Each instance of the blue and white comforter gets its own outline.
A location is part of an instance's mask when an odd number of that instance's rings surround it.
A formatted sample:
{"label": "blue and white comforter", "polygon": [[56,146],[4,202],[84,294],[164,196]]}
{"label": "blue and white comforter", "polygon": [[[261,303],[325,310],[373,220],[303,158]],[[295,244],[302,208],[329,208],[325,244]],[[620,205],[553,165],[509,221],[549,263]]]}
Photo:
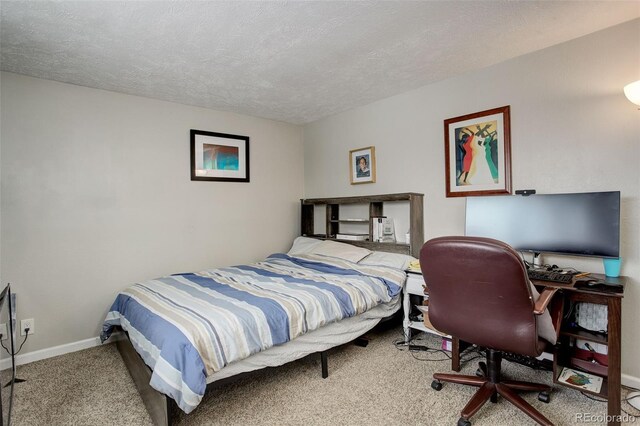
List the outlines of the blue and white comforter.
{"label": "blue and white comforter", "polygon": [[364,266],[341,260],[314,255],[292,257],[282,254],[276,254],[259,263],[170,276],[136,284],[119,294],[106,317],[101,337],[103,341],[109,337],[116,325],[127,331],[132,344],[153,372],[150,384],[155,389],[175,399],[179,407],[187,413],[195,409],[204,395],[207,377],[234,361],[243,359],[255,353],[286,342],[329,323],[360,314],[380,304],[391,301],[400,291],[405,278],[404,271],[386,267]]}

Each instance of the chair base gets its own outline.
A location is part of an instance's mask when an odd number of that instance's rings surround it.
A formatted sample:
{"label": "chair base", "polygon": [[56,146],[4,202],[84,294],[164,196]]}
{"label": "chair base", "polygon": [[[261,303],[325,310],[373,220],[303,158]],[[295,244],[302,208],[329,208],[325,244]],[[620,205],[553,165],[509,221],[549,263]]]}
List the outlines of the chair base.
{"label": "chair base", "polygon": [[[553,425],[549,420],[516,393],[516,391],[535,391],[545,393],[546,399],[540,399],[548,403],[548,393],[552,390],[551,386],[535,383],[511,380],[501,380],[500,376],[501,354],[488,348],[487,353],[487,364],[481,363],[480,371],[484,374],[480,377],[437,373],[433,375],[435,381],[455,383],[479,388],[461,412],[461,418],[458,423],[469,424],[469,419],[489,400],[495,403],[499,395],[514,405],[541,425]],[[439,390],[440,386],[432,384],[433,389]]]}

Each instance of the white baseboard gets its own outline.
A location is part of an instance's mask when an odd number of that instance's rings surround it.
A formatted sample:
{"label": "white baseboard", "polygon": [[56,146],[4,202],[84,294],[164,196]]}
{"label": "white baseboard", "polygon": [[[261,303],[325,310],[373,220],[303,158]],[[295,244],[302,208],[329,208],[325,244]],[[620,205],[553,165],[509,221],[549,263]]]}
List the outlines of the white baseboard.
{"label": "white baseboard", "polygon": [[626,374],[623,373],[621,379],[621,384],[636,389],[640,390],[640,378],[636,377]]}
{"label": "white baseboard", "polygon": [[[15,357],[16,362],[16,366],[26,364],[37,361],[86,349],[101,345],[100,337],[95,337],[83,340],[26,353]],[[11,358],[3,358],[0,362],[0,370],[4,370],[11,367]],[[112,342],[122,338],[122,333],[116,332],[110,338],[107,342]]]}
{"label": "white baseboard", "polygon": [[[100,337],[95,337],[79,341],[53,347],[35,351],[16,356],[16,365],[21,365],[45,359],[94,347],[101,345]],[[622,385],[636,389],[640,389],[640,378],[623,373],[621,379]],[[11,362],[10,358],[5,358],[0,361],[0,371],[11,367]],[[108,342],[113,342],[123,338],[124,334],[120,332],[113,333]]]}

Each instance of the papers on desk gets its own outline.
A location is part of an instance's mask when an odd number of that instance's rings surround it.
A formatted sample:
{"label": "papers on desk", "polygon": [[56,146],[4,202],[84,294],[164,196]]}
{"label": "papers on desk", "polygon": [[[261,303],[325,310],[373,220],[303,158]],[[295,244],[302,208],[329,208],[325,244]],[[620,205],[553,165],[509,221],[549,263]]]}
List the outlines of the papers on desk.
{"label": "papers on desk", "polygon": [[565,367],[558,378],[558,382],[560,382],[579,389],[583,389],[595,393],[599,393],[602,386],[603,381],[602,377]]}
{"label": "papers on desk", "polygon": [[410,262],[407,268],[408,271],[412,272],[421,273],[421,269],[419,260],[414,260]]}

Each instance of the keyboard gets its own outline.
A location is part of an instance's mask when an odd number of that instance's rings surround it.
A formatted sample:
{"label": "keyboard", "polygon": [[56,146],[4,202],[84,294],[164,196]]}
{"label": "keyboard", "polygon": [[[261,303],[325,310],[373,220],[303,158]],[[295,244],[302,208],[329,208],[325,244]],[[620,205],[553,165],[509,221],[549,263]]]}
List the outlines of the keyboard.
{"label": "keyboard", "polygon": [[565,283],[567,284],[572,282],[573,278],[573,274],[564,274],[556,272],[551,271],[539,270],[528,270],[527,272],[530,280],[550,281],[551,282]]}

